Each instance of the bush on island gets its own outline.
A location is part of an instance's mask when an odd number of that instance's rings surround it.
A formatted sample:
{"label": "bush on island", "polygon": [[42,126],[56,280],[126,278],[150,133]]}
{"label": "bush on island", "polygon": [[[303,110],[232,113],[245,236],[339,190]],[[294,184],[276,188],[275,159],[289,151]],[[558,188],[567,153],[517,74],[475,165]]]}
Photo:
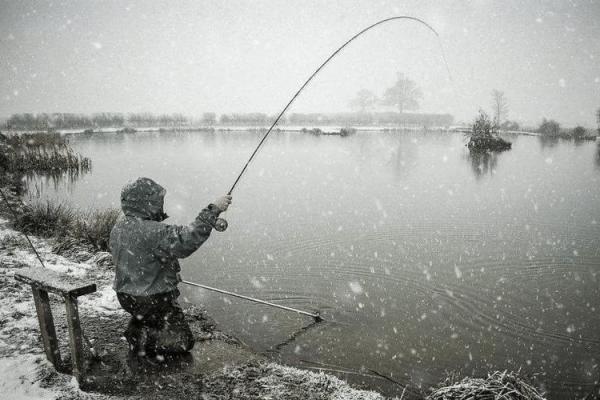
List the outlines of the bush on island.
{"label": "bush on island", "polygon": [[340,129],[340,136],[344,137],[348,136],[353,135],[355,134],[357,130],[355,128],[351,127],[345,127]]}
{"label": "bush on island", "polygon": [[479,115],[474,121],[471,132],[467,134],[470,138],[467,147],[472,151],[503,151],[511,148],[511,143],[501,138],[497,134],[497,128],[496,126],[484,111],[480,110]]}

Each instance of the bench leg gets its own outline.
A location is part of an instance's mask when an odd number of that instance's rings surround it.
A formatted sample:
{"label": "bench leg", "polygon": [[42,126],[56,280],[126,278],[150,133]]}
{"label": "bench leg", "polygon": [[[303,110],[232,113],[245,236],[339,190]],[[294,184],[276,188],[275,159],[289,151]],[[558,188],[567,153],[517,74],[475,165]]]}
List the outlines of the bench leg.
{"label": "bench leg", "polygon": [[62,371],[63,369],[53,318],[47,291],[37,288],[32,286],[32,290],[42,338],[44,349],[48,360],[53,364],[57,371]]}
{"label": "bench leg", "polygon": [[84,378],[85,371],[83,345],[83,336],[79,318],[77,298],[70,296],[65,296],[66,312],[69,334],[69,339],[73,370],[73,374],[76,378],[81,386],[85,383]]}

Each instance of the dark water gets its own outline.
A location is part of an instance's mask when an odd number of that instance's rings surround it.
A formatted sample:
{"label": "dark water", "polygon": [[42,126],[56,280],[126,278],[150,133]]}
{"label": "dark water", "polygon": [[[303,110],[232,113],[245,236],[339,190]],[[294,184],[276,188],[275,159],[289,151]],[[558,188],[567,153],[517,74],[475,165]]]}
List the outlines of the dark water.
{"label": "dark water", "polygon": [[[312,136],[298,133],[278,134],[271,137],[234,192],[234,203],[225,216],[231,225],[226,233],[215,233],[203,248],[182,263],[186,279],[308,310],[320,310],[329,322],[298,331],[311,322],[309,318],[186,287],[183,292],[188,301],[204,304],[222,327],[254,348],[296,365],[344,372],[343,377],[399,397],[402,387],[382,377],[410,386],[411,394],[439,382],[448,371],[481,376],[492,370],[519,370],[547,392],[550,399],[582,397],[594,391],[598,393],[600,346],[600,158],[597,143],[543,142],[534,137],[513,137],[513,150],[500,154],[471,158],[460,135],[435,133],[364,133],[348,138]],[[211,200],[226,192],[260,137],[254,133],[193,133],[182,135],[106,135],[72,142],[79,152],[93,159],[93,171],[76,181],[56,184],[37,179],[30,183],[31,190],[63,198],[83,207],[118,206],[119,190],[128,180],[149,175],[167,188],[166,207],[173,223],[187,223]]]}

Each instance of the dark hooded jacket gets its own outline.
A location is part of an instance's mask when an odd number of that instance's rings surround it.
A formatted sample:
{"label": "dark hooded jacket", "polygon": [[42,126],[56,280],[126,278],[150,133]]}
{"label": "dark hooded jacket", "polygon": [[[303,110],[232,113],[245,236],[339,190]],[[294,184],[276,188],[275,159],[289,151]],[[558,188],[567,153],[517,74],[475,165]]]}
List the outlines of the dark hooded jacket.
{"label": "dark hooded jacket", "polygon": [[124,293],[135,296],[146,296],[173,291],[178,287],[180,266],[177,258],[186,258],[200,247],[208,238],[221,210],[212,204],[203,210],[189,226],[168,225],[161,222],[167,217],[163,210],[165,189],[150,179],[141,177],[133,183],[126,186],[121,192],[121,205],[125,217],[118,222],[111,231],[109,245],[116,268],[114,290],[119,293]]}

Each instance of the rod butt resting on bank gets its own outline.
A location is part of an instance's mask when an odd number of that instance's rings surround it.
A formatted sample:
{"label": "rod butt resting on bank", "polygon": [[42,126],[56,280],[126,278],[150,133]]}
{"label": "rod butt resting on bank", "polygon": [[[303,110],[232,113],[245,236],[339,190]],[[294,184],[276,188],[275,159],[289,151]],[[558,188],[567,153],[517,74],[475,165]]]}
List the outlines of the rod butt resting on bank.
{"label": "rod butt resting on bank", "polygon": [[258,299],[228,291],[208,286],[185,280],[182,280],[181,282],[188,285],[201,288],[212,291],[235,297],[243,299],[265,305],[293,312],[312,317],[316,322],[320,322],[324,321],[319,312],[313,313],[281,305],[276,304],[263,300]]}

